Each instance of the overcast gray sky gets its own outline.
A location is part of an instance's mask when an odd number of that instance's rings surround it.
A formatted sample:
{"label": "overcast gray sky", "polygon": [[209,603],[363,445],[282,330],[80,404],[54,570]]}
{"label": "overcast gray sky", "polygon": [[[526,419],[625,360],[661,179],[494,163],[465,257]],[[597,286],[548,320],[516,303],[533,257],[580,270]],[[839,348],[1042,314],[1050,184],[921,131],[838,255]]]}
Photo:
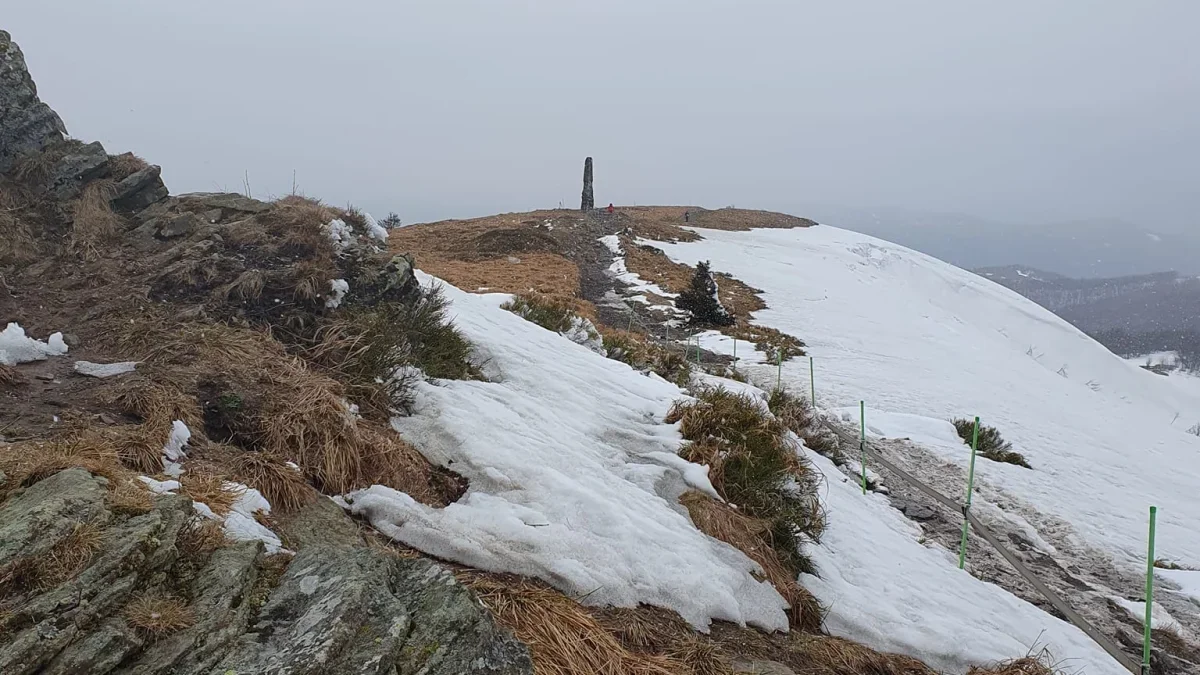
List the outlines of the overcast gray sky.
{"label": "overcast gray sky", "polygon": [[22,46],[43,98],[59,111],[74,137],[102,141],[111,153],[131,149],[162,167],[172,192],[240,188],[246,171],[256,197],[290,192],[294,169],[302,191],[336,204],[352,202],[380,215],[394,209],[410,222],[578,204],[583,157],[596,157],[597,202],[727,205],[794,211],[807,202],[965,212],[1005,222],[1114,216],[1169,230],[1193,225],[1200,210],[1200,2],[1193,0],[842,1],[578,0],[391,0],[0,0],[0,24]]}

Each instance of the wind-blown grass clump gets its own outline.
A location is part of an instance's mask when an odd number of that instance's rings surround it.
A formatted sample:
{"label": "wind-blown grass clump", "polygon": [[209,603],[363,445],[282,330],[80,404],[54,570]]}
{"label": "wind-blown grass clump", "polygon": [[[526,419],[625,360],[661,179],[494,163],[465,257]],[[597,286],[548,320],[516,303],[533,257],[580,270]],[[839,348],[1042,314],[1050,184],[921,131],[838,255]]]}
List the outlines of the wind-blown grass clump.
{"label": "wind-blown grass clump", "polygon": [[[1011,443],[1003,439],[997,428],[980,424],[978,438],[977,454],[993,461],[1012,464],[1028,468],[1032,468],[1021,454],[1012,450]],[[958,434],[968,446],[972,445],[975,424],[975,420],[963,418],[951,420]]]}
{"label": "wind-blown grass clump", "polygon": [[649,341],[642,335],[618,329],[603,328],[602,333],[604,352],[608,358],[623,362],[640,371],[653,372],[665,379],[681,387],[685,387],[690,382],[692,365],[688,362],[682,350],[674,350]]}
{"label": "wind-blown grass clump", "polygon": [[783,389],[775,389],[770,394],[768,400],[768,408],[784,425],[802,439],[808,448],[837,462],[843,459],[837,436],[819,422],[808,399],[795,396]]}
{"label": "wind-blown grass clump", "polygon": [[720,388],[701,390],[696,400],[677,403],[667,416],[667,423],[679,422],[682,436],[690,442],[679,453],[687,460],[709,466],[709,478],[718,492],[738,508],[726,514],[724,505],[688,504],[693,520],[703,531],[740,549],[763,566],[769,578],[793,606],[793,624],[815,630],[821,623],[820,605],[793,582],[800,572],[814,573],[814,566],[801,549],[804,540],[818,541],[826,522],[817,494],[819,475],[801,456],[784,423],[766,409],[765,402]]}
{"label": "wind-blown grass clump", "polygon": [[511,300],[503,304],[501,308],[510,311],[527,320],[555,333],[565,333],[571,330],[578,316],[574,308],[567,303],[550,297],[531,295],[517,295]]}
{"label": "wind-blown grass clump", "polygon": [[348,310],[345,316],[324,326],[318,333],[317,343],[305,354],[308,358],[332,368],[348,386],[350,396],[385,416],[393,410],[406,410],[411,403],[414,378],[411,368],[418,368],[428,377],[440,379],[470,379],[479,375],[471,359],[471,345],[447,317],[449,303],[439,288],[423,289],[412,304],[388,303],[374,307]]}

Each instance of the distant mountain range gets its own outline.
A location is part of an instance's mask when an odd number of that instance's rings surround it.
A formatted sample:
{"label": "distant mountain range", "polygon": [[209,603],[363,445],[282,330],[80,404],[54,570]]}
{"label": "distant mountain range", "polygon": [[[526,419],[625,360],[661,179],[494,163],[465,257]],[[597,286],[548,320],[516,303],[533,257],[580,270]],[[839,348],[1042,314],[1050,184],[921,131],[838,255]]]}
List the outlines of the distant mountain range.
{"label": "distant mountain range", "polygon": [[1123,277],[1173,271],[1186,275],[1200,275],[1200,235],[1162,232],[1114,219],[1102,219],[1048,224],[1035,226],[1006,224],[967,215],[923,212],[894,209],[860,209],[829,205],[806,205],[799,212],[820,222],[869,234],[912,248],[966,269],[974,269],[1010,265],[1016,262],[1076,279]]}
{"label": "distant mountain range", "polygon": [[1007,266],[976,269],[976,273],[1003,285],[1056,313],[1121,356],[1136,356],[1163,351],[1177,351],[1184,366],[1190,369],[1200,366],[1200,278],[1170,272],[1102,279],[1075,279],[1031,267]]}

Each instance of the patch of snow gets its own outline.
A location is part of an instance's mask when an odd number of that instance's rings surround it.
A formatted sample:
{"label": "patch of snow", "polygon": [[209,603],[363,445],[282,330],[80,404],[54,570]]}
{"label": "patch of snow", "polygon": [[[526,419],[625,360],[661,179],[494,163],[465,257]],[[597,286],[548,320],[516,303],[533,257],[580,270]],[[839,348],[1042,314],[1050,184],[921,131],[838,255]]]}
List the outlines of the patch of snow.
{"label": "patch of snow", "polygon": [[614,234],[615,235],[606,235],[599,238],[599,241],[607,247],[609,251],[616,255],[624,255],[620,245],[619,236]]}
{"label": "patch of snow", "polygon": [[[653,453],[676,454],[682,441],[675,427],[661,422],[674,401],[685,395],[676,387],[596,354],[499,308],[509,295],[472,295],[444,286],[463,336],[487,349],[492,381],[445,381],[417,384],[414,414],[393,419],[393,427],[437,465],[452,466],[470,482],[467,494],[457,502],[441,509],[428,507],[393,489],[377,485],[345,496],[346,507],[387,535],[430,554],[486,570],[508,572],[539,578],[586,604],[632,607],[642,603],[673,609],[693,625],[704,629],[713,618],[771,629],[786,630],[785,601],[771,585],[754,578],[760,567],[739,551],[698,531],[674,501],[687,481],[699,485],[702,467],[663,466]],[[417,273],[427,286],[433,278]]]}
{"label": "patch of snow", "polygon": [[684,459],[677,454],[659,451],[646,453],[641,456],[669,467],[678,470],[687,485],[706,494],[716,500],[721,502],[725,501],[714,488],[709,478],[709,466],[695,464]]}
{"label": "patch of snow", "polygon": [[376,219],[368,213],[363,210],[362,214],[367,225],[368,234],[375,239],[381,242],[385,242],[389,239],[387,229],[380,225]]}
{"label": "patch of snow", "polygon": [[59,356],[67,353],[68,349],[61,332],[52,333],[46,342],[27,337],[22,327],[14,322],[7,324],[6,328],[0,332],[0,364],[10,366],[28,362],[43,360],[50,356]]}
{"label": "patch of snow", "polygon": [[145,476],[139,476],[138,479],[147,485],[149,489],[157,494],[169,494],[181,488],[181,484],[177,480],[162,481],[158,481],[152,478]]}
{"label": "patch of snow", "polygon": [[102,364],[85,361],[76,361],[74,365],[75,372],[87,376],[99,378],[105,378],[130,373],[135,371],[138,362],[119,362],[106,364]]}
{"label": "patch of snow", "polygon": [[1178,593],[1188,597],[1195,605],[1200,605],[1200,571],[1192,570],[1155,569],[1155,576],[1165,579],[1178,588],[1168,588],[1167,591]]}
{"label": "patch of snow", "polygon": [[349,290],[349,285],[347,281],[343,279],[336,279],[330,281],[332,295],[326,299],[325,308],[336,308],[340,306],[341,302]]}
{"label": "patch of snow", "polygon": [[[1163,629],[1172,630],[1185,636],[1187,632],[1183,627],[1168,611],[1155,602],[1151,611],[1151,626],[1153,630]],[[1131,617],[1144,626],[1146,606],[1145,601],[1133,601],[1117,596],[1110,598],[1119,606],[1128,612]]]}
{"label": "patch of snow", "polygon": [[862,496],[860,487],[823,456],[805,449],[808,459],[825,477],[826,491],[822,500],[828,512],[828,524],[819,544],[806,547],[821,576],[801,575],[801,583],[830,608],[824,625],[830,633],[859,641],[878,650],[912,655],[941,672],[963,673],[972,665],[1008,659],[1027,653],[1034,645],[1047,647],[1056,660],[1068,659],[1072,669],[1094,675],[1128,675],[1126,671],[1077,628],[1000,589],[956,568],[948,550],[921,546],[922,530],[889,504],[887,497],[871,493]]}
{"label": "patch of snow", "polygon": [[336,251],[340,253],[354,243],[354,235],[351,227],[341,219],[333,219],[326,226],[331,241]]}
{"label": "patch of snow", "polygon": [[237,493],[238,497],[225,517],[218,516],[207,504],[193,501],[193,509],[205,518],[222,523],[226,536],[235,541],[263,541],[265,551],[269,554],[284,551],[280,537],[253,518],[256,512],[270,513],[270,504],[258,491],[243,484],[234,482],[227,482],[223,485],[225,490]]}
{"label": "patch of snow", "polygon": [[186,456],[184,450],[191,437],[191,433],[185,423],[179,420],[175,420],[172,424],[172,430],[168,440],[162,451],[163,455],[169,460],[174,461],[178,461]]}

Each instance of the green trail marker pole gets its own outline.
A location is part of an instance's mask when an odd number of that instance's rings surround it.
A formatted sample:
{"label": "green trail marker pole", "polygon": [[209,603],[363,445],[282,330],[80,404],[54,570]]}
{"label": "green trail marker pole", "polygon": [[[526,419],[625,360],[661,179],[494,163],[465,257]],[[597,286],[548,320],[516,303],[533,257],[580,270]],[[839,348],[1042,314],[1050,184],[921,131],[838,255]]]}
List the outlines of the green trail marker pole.
{"label": "green trail marker pole", "polygon": [[862,491],[865,496],[867,492],[867,476],[865,446],[865,401],[860,401],[860,458],[862,470]]}
{"label": "green trail marker pole", "polygon": [[776,391],[781,389],[782,361],[782,349],[777,349],[777,382]]}
{"label": "green trail marker pole", "polygon": [[736,374],[737,368],[737,339],[735,336],[733,339],[733,370]]}
{"label": "green trail marker pole", "polygon": [[816,405],[815,394],[815,374],[812,355],[810,358],[810,383],[811,391],[810,402],[814,409]]}
{"label": "green trail marker pole", "polygon": [[1156,514],[1157,510],[1156,506],[1150,506],[1149,523],[1149,535],[1147,569],[1145,598],[1146,606],[1144,621],[1143,654],[1141,671],[1143,675],[1149,675],[1150,669],[1152,626],[1153,583],[1154,575]]}
{"label": "green trail marker pole", "polygon": [[976,415],[974,425],[971,457],[969,467],[967,492],[963,509],[964,517],[960,542],[959,561],[959,569],[964,569],[968,536],[969,520],[967,516],[972,501],[973,487],[973,477],[975,465],[980,424],[980,418]]}
{"label": "green trail marker pole", "polygon": [[701,343],[700,338],[697,334],[696,339],[696,360],[697,366],[701,366]]}
{"label": "green trail marker pole", "polygon": [[627,332],[632,332],[632,325],[634,318],[634,313],[631,307],[629,314],[629,321],[628,325]]}

